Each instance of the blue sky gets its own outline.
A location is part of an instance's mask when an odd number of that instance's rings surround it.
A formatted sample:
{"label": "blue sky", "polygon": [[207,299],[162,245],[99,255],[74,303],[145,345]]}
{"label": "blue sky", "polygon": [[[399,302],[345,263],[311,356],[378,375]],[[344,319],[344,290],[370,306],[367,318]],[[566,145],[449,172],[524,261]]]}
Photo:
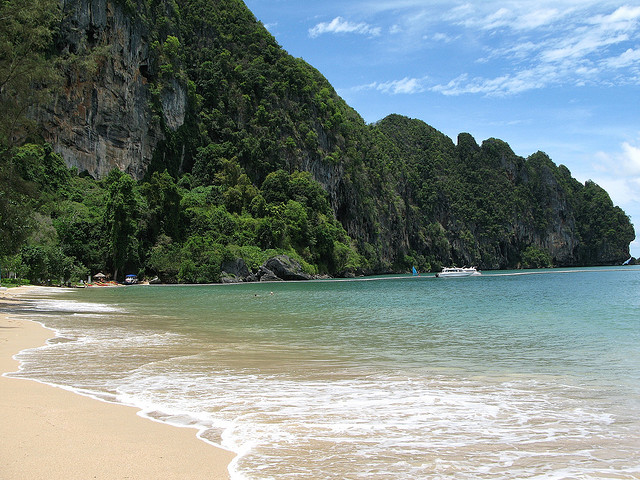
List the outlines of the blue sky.
{"label": "blue sky", "polygon": [[[341,95],[370,124],[394,112],[423,120],[455,140],[459,132],[470,132],[479,143],[492,136],[508,142],[516,154],[525,157],[541,149],[557,164],[565,164],[581,182],[591,179],[607,190],[613,199],[630,216],[640,237],[640,1],[544,0],[527,1],[487,0],[481,2],[426,0],[366,0],[309,2],[301,0],[244,0],[247,5],[291,55],[302,58],[322,72]],[[635,257],[640,257],[640,238],[630,246]]]}

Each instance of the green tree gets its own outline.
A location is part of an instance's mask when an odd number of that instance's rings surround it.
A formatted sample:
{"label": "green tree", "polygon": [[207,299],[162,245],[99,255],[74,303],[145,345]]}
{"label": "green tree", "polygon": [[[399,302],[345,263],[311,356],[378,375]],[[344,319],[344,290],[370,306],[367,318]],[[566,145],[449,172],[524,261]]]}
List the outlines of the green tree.
{"label": "green tree", "polygon": [[57,194],[64,194],[69,185],[71,179],[71,175],[60,155],[54,153],[51,145],[47,143],[43,144],[26,144],[19,147],[15,148],[12,161],[15,166],[24,180],[35,183],[39,190]]}
{"label": "green tree", "polygon": [[60,17],[60,3],[56,0],[1,0],[0,5],[0,254],[15,253],[29,233],[29,223],[30,211],[27,204],[34,194],[30,186],[26,184],[11,161],[13,147],[20,144],[30,131],[35,128],[35,123],[27,118],[28,109],[45,101],[59,84],[60,77],[51,60],[46,55],[51,45],[53,28]]}
{"label": "green tree", "polygon": [[0,5],[0,148],[10,148],[20,143],[34,123],[27,118],[28,109],[49,99],[53,90],[59,86],[61,77],[47,54],[50,50],[54,29],[60,18],[60,2],[56,0],[3,0]]}
{"label": "green tree", "polygon": [[4,164],[0,163],[0,256],[13,254],[18,251],[30,233],[32,224],[31,217],[32,211],[28,203],[34,194],[33,190],[20,176],[12,164]]}
{"label": "green tree", "polygon": [[31,283],[47,284],[60,282],[66,283],[72,279],[78,280],[84,277],[87,273],[87,269],[84,267],[75,263],[73,258],[65,255],[58,245],[30,245],[24,246],[21,250],[21,260],[24,267],[24,272]]}
{"label": "green tree", "polygon": [[[65,255],[75,258],[75,264],[85,266],[92,272],[97,273],[105,268],[103,232],[104,225],[103,221],[104,215],[103,208],[98,208],[75,202],[66,202],[61,205],[53,222],[57,233],[62,251]],[[97,191],[94,195],[99,194]]]}
{"label": "green tree", "polygon": [[165,235],[160,235],[156,244],[152,247],[149,259],[147,263],[150,270],[164,283],[178,283],[178,274],[181,268],[182,260],[181,247],[179,244],[173,243],[172,239]]}
{"label": "green tree", "polygon": [[285,170],[278,170],[269,174],[264,181],[261,187],[261,193],[267,203],[277,204],[278,203],[284,203],[291,198],[289,188],[290,180],[290,176]]}
{"label": "green tree", "polygon": [[138,249],[139,245],[138,234],[141,205],[134,180],[128,175],[114,168],[109,174],[105,182],[107,186],[108,194],[104,218],[107,241],[108,260],[113,272],[113,278],[117,280],[125,267],[132,268],[137,272],[140,262]]}
{"label": "green tree", "polygon": [[550,268],[553,266],[551,257],[549,253],[535,246],[528,246],[524,251],[522,255],[522,263],[525,268]]}
{"label": "green tree", "polygon": [[148,182],[143,183],[140,189],[142,194],[147,201],[148,209],[147,213],[149,217],[148,222],[148,240],[154,243],[156,239],[160,234],[164,234],[173,239],[180,239],[182,235],[180,202],[181,204],[182,197],[176,184],[173,178],[166,170],[163,172],[154,172]]}
{"label": "green tree", "polygon": [[577,226],[582,242],[579,248],[580,261],[586,264],[601,264],[620,263],[629,258],[629,245],[635,238],[635,232],[628,216],[618,207],[614,206],[608,193],[592,181],[587,181],[584,186],[579,189],[579,203],[577,219]]}
{"label": "green tree", "polygon": [[286,223],[288,236],[292,244],[297,247],[302,248],[309,245],[309,229],[307,212],[303,205],[294,200],[289,200],[286,204],[283,213],[283,218]]}
{"label": "green tree", "polygon": [[40,246],[24,246],[21,251],[21,255],[22,261],[26,268],[26,277],[33,283],[40,283],[48,279],[49,272],[48,269],[47,256],[44,247]]}

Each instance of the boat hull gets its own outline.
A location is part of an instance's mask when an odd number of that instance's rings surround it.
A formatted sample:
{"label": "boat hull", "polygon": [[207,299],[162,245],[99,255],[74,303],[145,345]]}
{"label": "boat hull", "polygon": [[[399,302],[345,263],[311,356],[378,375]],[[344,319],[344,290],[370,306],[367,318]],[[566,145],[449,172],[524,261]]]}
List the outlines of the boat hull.
{"label": "boat hull", "polygon": [[475,268],[444,268],[442,272],[436,274],[436,277],[441,278],[460,278],[472,276],[476,276],[481,275]]}

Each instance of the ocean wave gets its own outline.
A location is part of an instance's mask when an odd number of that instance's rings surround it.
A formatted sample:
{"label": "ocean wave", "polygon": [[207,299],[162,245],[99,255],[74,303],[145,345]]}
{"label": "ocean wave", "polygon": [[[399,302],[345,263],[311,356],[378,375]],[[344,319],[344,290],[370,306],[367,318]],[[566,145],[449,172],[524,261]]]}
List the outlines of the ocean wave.
{"label": "ocean wave", "polygon": [[121,306],[107,304],[83,302],[75,300],[65,299],[39,299],[31,303],[31,307],[35,310],[40,311],[60,313],[81,314],[104,313],[127,313],[127,309]]}
{"label": "ocean wave", "polygon": [[[118,398],[125,403],[134,404],[148,415],[169,423],[199,428],[202,438],[241,454],[233,464],[238,478],[314,478],[327,467],[327,458],[332,458],[329,478],[426,478],[436,472],[457,472],[456,478],[520,478],[517,472],[529,475],[527,464],[548,462],[551,470],[569,462],[586,478],[594,478],[613,466],[595,454],[592,439],[598,437],[602,451],[619,441],[612,415],[586,404],[576,391],[556,391],[548,385],[540,385],[529,381],[486,384],[449,378],[409,378],[402,380],[381,375],[332,381],[289,379],[285,375],[265,376],[213,369],[208,374],[188,372],[189,356],[174,362],[167,360],[138,370],[118,387]],[[486,458],[487,465],[478,464],[478,458]]]}

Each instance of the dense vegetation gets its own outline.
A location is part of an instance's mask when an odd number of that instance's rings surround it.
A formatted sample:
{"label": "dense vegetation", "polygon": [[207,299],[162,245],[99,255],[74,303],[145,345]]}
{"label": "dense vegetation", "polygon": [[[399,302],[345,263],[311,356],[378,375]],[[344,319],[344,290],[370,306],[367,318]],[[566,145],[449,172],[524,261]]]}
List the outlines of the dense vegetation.
{"label": "dense vegetation", "polygon": [[[591,265],[620,262],[628,259],[628,246],[634,237],[633,227],[622,210],[614,206],[607,192],[589,180],[585,186],[574,179],[565,166],[556,166],[546,154],[538,151],[526,159],[516,156],[506,143],[497,139],[487,139],[480,147],[469,134],[459,134],[457,146],[447,137],[422,122],[394,115],[383,120],[375,127],[384,134],[398,150],[393,155],[408,178],[405,198],[409,200],[417,227],[410,230],[420,234],[420,226],[427,229],[421,234],[432,242],[428,250],[436,253],[436,260],[450,258],[457,264],[476,264],[494,268],[515,267],[539,267],[557,265]],[[410,240],[410,244],[419,251],[420,240]],[[567,248],[554,248],[554,242],[567,244]]]}
{"label": "dense vegetation", "polygon": [[346,270],[351,250],[349,238],[330,210],[326,192],[305,172],[287,173],[281,170],[269,174],[259,190],[247,182],[247,192],[237,191],[237,172],[231,172],[234,187],[227,188],[228,180],[221,180],[221,185],[191,186],[192,175],[184,175],[178,183],[166,172],[154,172],[148,180],[139,183],[117,169],[100,181],[67,170],[61,158],[47,146],[28,144],[15,149],[11,164],[32,191],[24,208],[30,211],[29,236],[19,249],[5,249],[4,270],[14,271],[33,282],[43,282],[85,278],[90,273],[106,270],[116,278],[132,272],[143,276],[158,275],[166,282],[202,283],[220,281],[222,262],[242,257],[254,271],[270,256],[284,252],[300,261],[309,273]]}
{"label": "dense vegetation", "polygon": [[[32,113],[64,84],[70,89],[71,72],[80,65],[95,65],[95,59],[105,55],[108,39],[70,53],[58,31],[61,14],[56,0],[1,0],[0,18],[9,20],[0,31],[0,266],[36,282],[86,278],[86,274],[105,271],[120,279],[127,273],[160,277],[164,282],[219,282],[223,263],[241,257],[253,271],[275,253],[285,253],[300,261],[308,273],[345,274],[402,271],[414,265],[424,272],[448,264],[475,264],[484,268],[548,266],[554,264],[590,265],[625,260],[634,232],[626,214],[612,204],[606,192],[592,182],[582,185],[540,151],[527,159],[517,157],[505,142],[491,138],[479,146],[470,135],[460,134],[458,144],[423,122],[393,115],[373,125],[366,125],[356,112],[342,101],[324,77],[310,65],[287,54],[240,0],[191,0],[179,3],[167,0],[120,0],[115,2],[148,32],[152,60],[145,70],[162,139],[144,179],[137,181],[116,169],[100,180],[66,168],[61,157],[39,137]],[[177,82],[187,88],[189,105],[184,124],[175,131],[164,125],[161,96]],[[559,241],[570,245],[560,252],[553,244]]]}

